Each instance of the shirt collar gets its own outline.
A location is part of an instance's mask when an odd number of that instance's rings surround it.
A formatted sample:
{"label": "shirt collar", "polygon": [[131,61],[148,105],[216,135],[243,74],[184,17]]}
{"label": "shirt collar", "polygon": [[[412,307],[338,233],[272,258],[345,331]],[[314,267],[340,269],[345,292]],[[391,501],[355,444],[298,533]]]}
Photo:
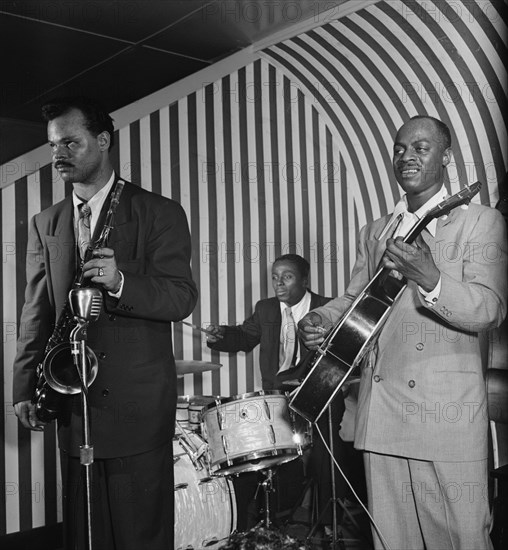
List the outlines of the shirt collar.
{"label": "shirt collar", "polygon": [[[303,297],[296,305],[290,306],[292,311],[293,317],[296,324],[307,314],[310,309],[311,295],[309,291],[307,290]],[[281,315],[288,306],[284,302],[280,302]]]}
{"label": "shirt collar", "polygon": [[[419,220],[429,211],[449,196],[445,186],[442,185],[441,189],[416,211],[413,213]],[[408,213],[407,194],[404,194],[395,206],[393,213],[389,221],[378,238],[380,240],[399,219],[404,214]],[[437,219],[434,218],[428,223],[426,227],[433,237],[435,236],[437,225]]]}
{"label": "shirt collar", "polygon": [[115,174],[114,170],[112,174],[106,185],[104,186],[94,195],[87,201],[85,201],[79,197],[77,195],[74,190],[72,195],[73,199],[73,204],[76,209],[82,202],[87,202],[91,209],[93,213],[97,206],[104,203],[104,201],[112,187],[115,179]]}

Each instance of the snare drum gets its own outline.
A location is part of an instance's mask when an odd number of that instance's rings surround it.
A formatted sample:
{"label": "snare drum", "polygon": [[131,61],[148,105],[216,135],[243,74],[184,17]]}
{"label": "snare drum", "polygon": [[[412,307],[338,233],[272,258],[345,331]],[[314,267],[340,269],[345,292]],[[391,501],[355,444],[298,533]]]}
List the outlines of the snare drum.
{"label": "snare drum", "polygon": [[249,393],[222,400],[217,398],[215,403],[208,405],[202,413],[202,434],[208,445],[209,466],[212,474],[219,475],[227,475],[264,469],[292,460],[302,453],[302,448],[295,433],[289,412],[287,398],[282,392],[273,390]]}
{"label": "snare drum", "polygon": [[187,430],[177,429],[177,434],[173,441],[175,516],[174,533],[176,550],[191,548],[195,549],[208,548],[214,549],[220,547],[224,541],[236,528],[236,501],[232,482],[224,477],[210,477],[206,459],[206,453],[201,452],[207,445],[197,433]]}
{"label": "snare drum", "polygon": [[189,425],[190,429],[199,433],[201,432],[201,423],[202,413],[206,406],[210,404],[215,402],[216,399],[220,399],[220,397],[208,396],[194,396],[189,399],[188,413]]}

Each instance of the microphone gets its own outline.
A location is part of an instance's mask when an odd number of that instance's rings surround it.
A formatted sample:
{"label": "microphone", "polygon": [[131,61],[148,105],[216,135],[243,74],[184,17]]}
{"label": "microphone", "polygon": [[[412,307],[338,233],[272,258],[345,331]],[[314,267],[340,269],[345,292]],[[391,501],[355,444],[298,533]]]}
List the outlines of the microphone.
{"label": "microphone", "polygon": [[102,292],[97,288],[94,287],[90,288],[78,288],[72,289],[69,293],[69,301],[72,312],[75,317],[84,322],[95,321],[99,318],[101,312],[103,299]]}

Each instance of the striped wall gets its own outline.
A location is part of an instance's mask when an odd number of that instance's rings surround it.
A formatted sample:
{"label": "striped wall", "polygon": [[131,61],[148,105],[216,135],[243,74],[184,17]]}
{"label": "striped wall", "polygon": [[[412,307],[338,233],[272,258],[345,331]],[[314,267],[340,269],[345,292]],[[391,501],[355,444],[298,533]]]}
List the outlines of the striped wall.
{"label": "striped wall", "polygon": [[[451,126],[456,158],[448,173],[450,191],[479,179],[485,184],[476,200],[493,206],[498,199],[498,183],[507,172],[507,5],[497,1],[381,1],[342,17],[337,12],[322,24],[290,39],[254,48],[250,60],[218,76],[202,78],[193,89],[175,98],[169,89],[151,100],[126,109],[113,115],[120,124],[113,160],[120,175],[155,192],[178,200],[187,212],[193,240],[192,269],[202,297],[189,320],[204,327],[208,322],[238,323],[251,313],[255,301],[271,294],[268,269],[276,255],[295,251],[310,259],[312,289],[324,295],[337,295],[344,290],[355,255],[355,239],[362,224],[391,210],[400,193],[390,171],[392,137],[402,122],[417,112],[439,117]],[[52,524],[61,519],[54,431],[28,433],[17,426],[11,402],[12,365],[19,314],[23,299],[27,223],[31,216],[68,193],[49,164],[44,163],[8,184],[2,183],[0,218],[3,248],[2,267],[0,271],[4,327],[1,372],[4,383],[1,413],[5,428],[0,471],[0,535]],[[230,356],[207,350],[202,334],[180,324],[174,324],[174,341],[176,358],[220,362],[223,368],[200,375],[187,375],[179,381],[179,394],[228,396],[260,388],[257,352]]]}

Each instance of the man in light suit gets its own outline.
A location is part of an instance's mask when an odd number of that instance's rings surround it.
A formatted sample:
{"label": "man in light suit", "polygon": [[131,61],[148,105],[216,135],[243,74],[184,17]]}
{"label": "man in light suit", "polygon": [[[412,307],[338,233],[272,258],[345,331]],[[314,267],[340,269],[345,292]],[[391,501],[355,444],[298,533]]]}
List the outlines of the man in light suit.
{"label": "man in light suit", "polygon": [[[375,548],[442,550],[446,549],[479,550],[491,548],[487,491],[487,439],[488,431],[484,377],[487,332],[500,324],[506,314],[507,280],[506,228],[500,213],[494,209],[474,204],[452,210],[449,215],[430,222],[413,244],[404,243],[401,236],[427,211],[445,199],[444,172],[451,158],[450,130],[439,120],[427,116],[412,118],[400,128],[395,139],[393,154],[394,173],[405,194],[392,217],[386,216],[369,224],[361,230],[356,261],[346,293],[308,314],[299,325],[300,334],[306,345],[313,348],[320,344],[329,327],[337,322],[374,275],[379,264],[407,278],[409,284],[393,307],[373,349],[363,360],[354,445],[364,451],[370,509],[380,534],[373,528]],[[398,214],[405,216],[397,227]]]}
{"label": "man in light suit", "polygon": [[[30,326],[29,337],[20,337],[14,367],[14,399],[16,415],[27,429],[42,430],[45,424],[38,416],[31,400],[36,383],[36,367],[44,357],[45,347],[63,307],[77,271],[82,271],[85,284],[97,287],[103,294],[103,306],[99,319],[90,323],[87,342],[98,358],[98,375],[88,391],[90,414],[91,443],[94,448],[92,496],[92,539],[94,548],[112,550],[173,549],[173,472],[171,439],[174,432],[176,405],[176,374],[171,339],[171,322],[180,320],[191,314],[197,299],[197,291],[190,272],[190,237],[185,213],[179,204],[125,182],[117,207],[109,242],[94,250],[91,258],[80,259],[77,243],[82,237],[78,229],[79,211],[83,202],[91,209],[90,228],[93,243],[101,232],[112,194],[119,182],[108,157],[114,135],[112,118],[93,101],[82,98],[70,98],[49,103],[43,109],[54,166],[66,184],[72,184],[72,192],[62,201],[36,215],[31,222],[27,252],[27,284],[20,326]],[[63,397],[57,424],[62,468],[65,549],[85,549],[82,471],[79,446],[83,443],[80,395]]]}
{"label": "man in light suit", "polygon": [[[316,294],[308,290],[310,264],[301,256],[294,254],[287,254],[277,258],[272,265],[272,285],[275,297],[260,300],[255,306],[254,313],[239,326],[210,325],[207,330],[208,334],[207,338],[208,346],[214,350],[231,352],[248,351],[260,344],[260,366],[263,390],[291,391],[295,387],[286,385],[286,380],[299,377],[294,372],[294,368],[309,352],[296,340],[296,347],[288,368],[284,371],[281,365],[281,346],[284,310],[290,306],[296,324],[310,310],[327,303],[331,299]],[[320,529],[324,534],[324,528],[332,523],[332,511],[328,504],[331,497],[331,477],[329,457],[320,439],[315,437],[309,460],[309,468],[318,485],[319,511],[322,512]],[[332,405],[335,439],[335,453],[339,461],[343,450],[338,433],[345,408],[342,392],[340,392]],[[282,466],[280,472],[289,485],[295,485],[297,462]],[[336,479],[337,497],[345,497],[345,482],[337,472]],[[329,438],[328,418],[325,414],[319,429]],[[240,501],[239,528],[244,530],[252,525],[241,516],[242,506]],[[252,497],[252,493],[245,490],[237,493],[237,498],[249,501]],[[338,509],[340,517],[343,510]]]}

